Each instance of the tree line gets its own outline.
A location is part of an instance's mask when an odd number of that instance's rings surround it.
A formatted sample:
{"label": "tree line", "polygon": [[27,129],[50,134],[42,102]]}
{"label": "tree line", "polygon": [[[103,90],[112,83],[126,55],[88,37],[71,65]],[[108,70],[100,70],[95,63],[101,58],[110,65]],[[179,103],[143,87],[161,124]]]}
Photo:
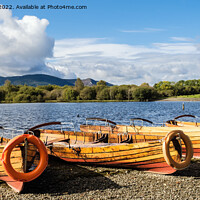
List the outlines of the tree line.
{"label": "tree line", "polygon": [[177,82],[164,81],[160,81],[159,83],[154,84],[154,86],[153,86],[158,92],[161,96],[165,97],[176,96],[185,95],[189,95],[200,94],[200,79],[196,80],[197,79],[192,80],[185,80],[187,81],[181,80]]}
{"label": "tree line", "polygon": [[164,98],[166,97],[183,95],[198,94],[200,93],[200,80],[190,80],[184,81],[182,80],[177,82],[161,81],[157,83],[152,87],[148,83],[144,83],[139,86],[135,85],[107,86],[105,81],[101,80],[94,86],[84,86],[84,85],[80,78],[76,79],[75,86],[70,86],[44,85],[35,87],[26,85],[12,85],[10,81],[6,80],[3,86],[0,87],[0,102],[16,103],[21,102],[46,102],[50,101],[61,102],[86,101],[92,100],[93,101],[106,101],[110,100],[115,101],[121,101],[125,100],[132,101],[152,101]]}

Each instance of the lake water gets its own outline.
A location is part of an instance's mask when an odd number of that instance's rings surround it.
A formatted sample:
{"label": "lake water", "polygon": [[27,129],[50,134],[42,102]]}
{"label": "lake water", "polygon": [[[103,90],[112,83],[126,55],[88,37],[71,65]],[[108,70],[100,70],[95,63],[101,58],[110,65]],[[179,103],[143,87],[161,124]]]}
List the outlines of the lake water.
{"label": "lake water", "polygon": [[1,119],[0,121],[2,126],[15,128],[20,129],[26,129],[39,124],[48,122],[52,121],[71,122],[75,123],[78,128],[80,123],[85,123],[85,118],[90,117],[95,117],[106,118],[113,121],[120,123],[124,123],[128,124],[131,118],[138,117],[148,119],[154,122],[158,123],[162,123],[167,120],[172,119],[178,115],[187,114],[192,114],[200,117],[200,102],[184,102],[185,110],[182,110],[182,106],[183,102],[104,102],[102,103],[31,103],[9,104],[0,104],[0,113]]}

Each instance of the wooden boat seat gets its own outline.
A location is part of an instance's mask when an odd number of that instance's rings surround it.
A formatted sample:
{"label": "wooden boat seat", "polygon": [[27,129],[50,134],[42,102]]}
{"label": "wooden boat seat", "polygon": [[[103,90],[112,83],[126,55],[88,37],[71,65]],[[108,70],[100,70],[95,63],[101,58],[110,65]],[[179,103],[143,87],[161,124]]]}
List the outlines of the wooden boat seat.
{"label": "wooden boat seat", "polygon": [[[110,146],[125,145],[122,143],[88,143],[82,144],[84,143],[79,143],[71,144],[70,142],[70,148],[77,148],[92,147],[105,147]],[[63,142],[59,141],[61,142],[54,142],[53,145],[57,147],[69,147],[69,144],[65,143],[67,142]]]}
{"label": "wooden boat seat", "polygon": [[101,142],[108,143],[108,134],[103,134],[102,137],[93,142],[94,144],[99,143]]}
{"label": "wooden boat seat", "polygon": [[133,143],[132,134],[129,138],[129,135],[128,135],[126,140],[121,141],[120,143]]}
{"label": "wooden boat seat", "polygon": [[64,142],[69,143],[70,139],[68,138],[69,139],[64,139],[58,138],[47,142],[46,144],[47,146],[52,144],[56,142]]}

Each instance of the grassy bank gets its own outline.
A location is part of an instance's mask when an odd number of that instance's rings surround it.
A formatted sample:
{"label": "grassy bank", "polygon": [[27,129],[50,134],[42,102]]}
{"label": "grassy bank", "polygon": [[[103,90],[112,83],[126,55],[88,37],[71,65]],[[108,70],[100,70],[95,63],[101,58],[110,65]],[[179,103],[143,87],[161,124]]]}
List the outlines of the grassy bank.
{"label": "grassy bank", "polygon": [[195,94],[197,95],[188,95],[176,96],[170,97],[160,100],[161,101],[200,101],[200,94]]}

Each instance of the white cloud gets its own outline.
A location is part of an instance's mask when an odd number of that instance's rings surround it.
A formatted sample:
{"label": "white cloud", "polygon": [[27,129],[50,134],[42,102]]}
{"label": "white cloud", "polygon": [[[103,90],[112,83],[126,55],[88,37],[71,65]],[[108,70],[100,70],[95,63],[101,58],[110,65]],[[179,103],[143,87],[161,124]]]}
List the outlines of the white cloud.
{"label": "white cloud", "polygon": [[48,61],[54,66],[59,66],[59,68],[64,74],[66,70],[67,78],[70,73],[75,73],[77,77],[83,78],[87,78],[89,77],[98,80],[102,79],[114,84],[139,84],[146,82],[153,84],[162,80],[177,81],[181,79],[194,79],[200,77],[200,51],[198,45],[191,43],[158,43],[154,44],[150,47],[144,46],[138,46],[123,44],[118,44],[106,43],[106,40],[96,38],[88,39],[76,39],[68,39],[55,41],[54,58]]}
{"label": "white cloud", "polygon": [[155,43],[153,44],[160,52],[168,54],[199,54],[199,51],[197,51],[197,47],[192,43]]}
{"label": "white cloud", "polygon": [[191,38],[181,37],[171,37],[171,40],[174,41],[188,42],[194,41],[195,40]]}
{"label": "white cloud", "polygon": [[164,29],[152,28],[143,28],[145,29],[137,30],[121,30],[121,32],[128,33],[146,33],[153,32],[157,32],[166,31]]}
{"label": "white cloud", "polygon": [[11,11],[7,10],[1,10],[0,15],[0,72],[1,76],[19,75],[31,73],[54,73],[56,72],[45,65],[45,58],[50,57],[53,55],[54,40],[46,35],[45,30],[49,23],[47,19],[39,19],[34,16],[25,16],[21,19],[16,18],[12,17]]}
{"label": "white cloud", "polygon": [[[1,10],[0,15],[0,72],[1,76],[8,76],[35,73],[44,73],[59,76],[63,75],[62,78],[92,78],[96,80],[104,80],[117,85],[124,84],[139,84],[146,82],[153,84],[162,80],[177,81],[183,79],[199,79],[200,75],[200,45],[188,40],[179,38],[171,37],[179,43],[156,43],[151,46],[138,45],[118,44],[111,43],[105,38],[88,38],[66,39],[55,41],[55,47],[53,38],[48,37],[45,31],[49,23],[47,19],[39,19],[34,16],[25,16],[21,19],[13,18],[12,13],[8,10]],[[144,29],[144,31],[159,31],[159,29]]]}

